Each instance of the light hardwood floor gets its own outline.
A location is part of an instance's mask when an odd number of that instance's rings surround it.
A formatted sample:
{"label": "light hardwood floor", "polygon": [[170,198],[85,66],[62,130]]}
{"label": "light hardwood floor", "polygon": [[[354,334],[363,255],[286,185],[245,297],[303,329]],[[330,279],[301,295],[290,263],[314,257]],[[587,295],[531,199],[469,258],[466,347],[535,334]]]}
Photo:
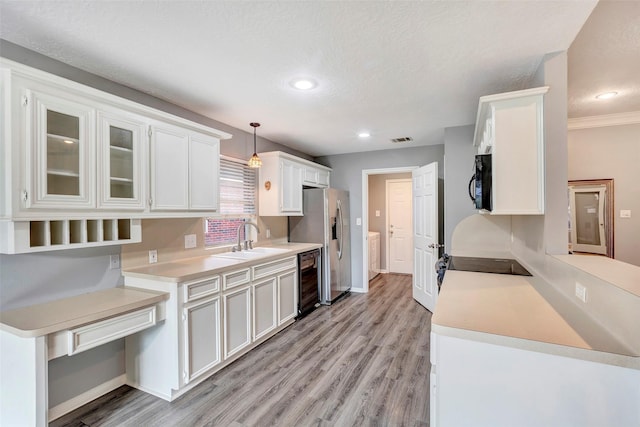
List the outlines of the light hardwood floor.
{"label": "light hardwood floor", "polygon": [[429,360],[431,313],[414,301],[411,295],[411,276],[389,274],[379,276],[371,282],[369,294],[352,294],[330,307],[321,307],[187,393],[171,403],[126,386],[120,388],[53,422],[53,426],[368,426],[429,426]]}

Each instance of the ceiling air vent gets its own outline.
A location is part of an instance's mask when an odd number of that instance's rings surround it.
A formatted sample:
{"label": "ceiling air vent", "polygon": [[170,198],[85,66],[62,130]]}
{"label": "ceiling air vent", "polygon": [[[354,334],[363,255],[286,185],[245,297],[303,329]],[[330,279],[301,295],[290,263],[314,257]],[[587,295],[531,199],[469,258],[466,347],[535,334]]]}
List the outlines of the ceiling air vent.
{"label": "ceiling air vent", "polygon": [[400,138],[395,138],[391,139],[391,142],[394,143],[398,143],[409,142],[413,141],[413,138],[411,137],[398,137]]}

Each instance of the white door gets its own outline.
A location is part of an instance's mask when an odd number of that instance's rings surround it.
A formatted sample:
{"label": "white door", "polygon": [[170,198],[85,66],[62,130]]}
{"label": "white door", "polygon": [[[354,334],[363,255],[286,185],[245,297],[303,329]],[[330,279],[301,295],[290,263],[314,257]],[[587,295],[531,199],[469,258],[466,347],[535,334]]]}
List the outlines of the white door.
{"label": "white door", "polygon": [[412,171],[413,189],[414,227],[413,243],[414,251],[413,298],[430,311],[434,311],[438,294],[435,270],[434,266],[438,256],[438,166],[435,162]]}
{"label": "white door", "polygon": [[576,187],[570,186],[571,237],[572,251],[602,254],[607,255],[607,250],[605,234],[605,220],[604,220],[606,189],[605,185],[588,187],[584,186]]}
{"label": "white door", "polygon": [[215,297],[184,306],[183,310],[184,328],[184,365],[184,383],[188,383],[198,376],[221,362],[220,316],[220,297]]}
{"label": "white door", "polygon": [[189,163],[189,209],[196,210],[217,211],[219,202],[219,140],[210,136],[200,135],[190,136],[189,154],[190,158]]}
{"label": "white door", "polygon": [[412,215],[412,180],[386,180],[388,232],[388,254],[389,262],[388,267],[390,273],[398,273],[411,274],[413,271],[413,261],[412,250],[413,244]]}

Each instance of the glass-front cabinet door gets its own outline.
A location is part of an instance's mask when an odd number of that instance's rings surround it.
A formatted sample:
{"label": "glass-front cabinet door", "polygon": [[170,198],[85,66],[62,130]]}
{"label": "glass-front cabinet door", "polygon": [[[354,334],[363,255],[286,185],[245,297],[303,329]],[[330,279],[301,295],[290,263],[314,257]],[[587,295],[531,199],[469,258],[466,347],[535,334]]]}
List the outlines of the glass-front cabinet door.
{"label": "glass-front cabinet door", "polygon": [[142,149],[144,142],[145,128],[144,124],[133,117],[127,117],[104,112],[98,112],[98,144],[100,148],[98,159],[99,208],[135,209],[140,210],[144,209],[142,159]]}
{"label": "glass-front cabinet door", "polygon": [[28,110],[26,127],[30,148],[27,152],[26,169],[31,172],[26,174],[27,188],[22,195],[26,208],[62,208],[89,208],[95,206],[95,178],[93,149],[95,142],[93,125],[95,112],[92,108],[69,100],[35,92],[28,92],[25,98]]}

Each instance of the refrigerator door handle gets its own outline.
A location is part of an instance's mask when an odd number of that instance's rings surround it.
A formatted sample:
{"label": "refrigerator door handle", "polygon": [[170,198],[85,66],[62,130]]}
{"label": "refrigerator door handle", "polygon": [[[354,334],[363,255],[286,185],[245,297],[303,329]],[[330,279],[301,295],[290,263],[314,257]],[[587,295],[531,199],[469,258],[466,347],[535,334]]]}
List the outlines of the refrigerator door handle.
{"label": "refrigerator door handle", "polygon": [[338,254],[338,259],[342,259],[342,252],[343,226],[343,222],[341,205],[341,201],[337,199],[337,215],[339,219],[340,223],[340,233],[338,239],[338,249],[337,256]]}

